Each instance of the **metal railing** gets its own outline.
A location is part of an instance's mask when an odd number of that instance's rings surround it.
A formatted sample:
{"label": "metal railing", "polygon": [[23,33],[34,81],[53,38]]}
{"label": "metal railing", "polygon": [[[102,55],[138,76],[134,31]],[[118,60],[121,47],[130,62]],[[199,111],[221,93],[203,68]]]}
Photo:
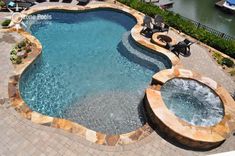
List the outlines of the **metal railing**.
{"label": "metal railing", "polygon": [[201,23],[188,18],[180,15],[183,19],[187,20],[194,24],[198,29],[201,28],[202,28],[213,34],[226,40],[235,40],[235,37],[231,36],[227,34],[214,29],[203,24],[201,24]]}

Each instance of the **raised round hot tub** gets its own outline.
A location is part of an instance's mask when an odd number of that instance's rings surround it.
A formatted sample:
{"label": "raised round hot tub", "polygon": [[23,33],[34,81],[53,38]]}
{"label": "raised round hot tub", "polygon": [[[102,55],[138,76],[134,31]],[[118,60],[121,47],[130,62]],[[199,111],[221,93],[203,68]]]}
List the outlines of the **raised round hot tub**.
{"label": "raised round hot tub", "polygon": [[207,150],[218,146],[226,140],[234,129],[233,125],[231,124],[235,117],[233,112],[235,104],[233,99],[227,91],[213,80],[207,77],[202,76],[189,70],[172,68],[174,69],[163,70],[153,76],[152,84],[146,91],[145,106],[149,120],[154,129],[157,129],[167,137],[172,139],[188,147],[195,149],[200,149]]}
{"label": "raised round hot tub", "polygon": [[221,121],[224,115],[224,110],[222,102],[219,97],[212,89],[205,85],[195,80],[182,78],[173,78],[162,85],[161,90],[161,94],[164,102],[169,110],[173,112],[176,116],[189,123],[196,126],[211,126],[215,125]]}

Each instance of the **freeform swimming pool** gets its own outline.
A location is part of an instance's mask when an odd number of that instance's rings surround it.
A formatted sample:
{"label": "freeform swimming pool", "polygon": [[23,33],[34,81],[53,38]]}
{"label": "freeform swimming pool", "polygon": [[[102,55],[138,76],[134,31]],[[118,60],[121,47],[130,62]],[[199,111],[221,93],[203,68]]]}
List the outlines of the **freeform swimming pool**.
{"label": "freeform swimming pool", "polygon": [[[57,11],[49,11],[40,14],[48,14],[52,16],[52,20],[33,24],[29,30],[39,39],[43,46],[43,53],[23,74],[20,81],[20,91],[22,97],[32,110],[39,112],[45,115],[67,119],[74,121],[85,126],[90,129],[108,134],[118,134],[130,132],[142,126],[146,121],[142,106],[142,100],[144,96],[144,91],[151,79],[153,73],[163,69],[172,67],[170,61],[165,57],[151,53],[140,47],[135,44],[126,32],[130,30],[136,23],[134,19],[128,15],[110,10],[97,10],[87,12],[77,13]],[[154,60],[151,59],[154,54]],[[123,55],[128,53],[131,55]]]}

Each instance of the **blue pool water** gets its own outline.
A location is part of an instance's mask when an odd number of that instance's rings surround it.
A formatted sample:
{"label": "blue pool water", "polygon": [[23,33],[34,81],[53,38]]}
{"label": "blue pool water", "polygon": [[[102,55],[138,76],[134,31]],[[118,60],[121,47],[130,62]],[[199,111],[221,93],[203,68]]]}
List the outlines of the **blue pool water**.
{"label": "blue pool water", "polygon": [[37,37],[43,46],[42,54],[23,74],[20,81],[20,91],[22,97],[32,110],[42,113],[42,114],[71,120],[83,125],[90,129],[108,134],[117,134],[130,132],[142,126],[146,121],[142,107],[142,103],[145,89],[151,81],[151,76],[156,72],[163,69],[171,67],[170,61],[162,56],[154,54],[136,45],[131,37],[129,32],[136,22],[133,18],[123,13],[109,10],[98,10],[80,13],[73,12],[51,11],[40,13],[51,15],[52,19],[35,23],[29,20],[26,22],[32,34]]}
{"label": "blue pool water", "polygon": [[165,103],[168,108],[177,116],[193,125],[202,126],[206,127],[207,126],[212,126],[216,124],[221,121],[224,115],[224,110],[222,102],[217,94],[210,88],[194,80],[178,78],[175,78],[168,81],[162,86],[161,91],[162,96]]}

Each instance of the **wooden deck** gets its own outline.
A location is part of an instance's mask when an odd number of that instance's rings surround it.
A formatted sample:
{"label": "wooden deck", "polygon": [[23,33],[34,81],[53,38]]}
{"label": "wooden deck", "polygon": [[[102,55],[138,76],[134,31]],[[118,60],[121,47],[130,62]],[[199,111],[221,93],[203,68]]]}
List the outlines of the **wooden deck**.
{"label": "wooden deck", "polygon": [[162,8],[163,9],[168,9],[173,7],[174,2],[170,0],[145,0],[145,2],[149,3],[153,3],[153,4]]}

